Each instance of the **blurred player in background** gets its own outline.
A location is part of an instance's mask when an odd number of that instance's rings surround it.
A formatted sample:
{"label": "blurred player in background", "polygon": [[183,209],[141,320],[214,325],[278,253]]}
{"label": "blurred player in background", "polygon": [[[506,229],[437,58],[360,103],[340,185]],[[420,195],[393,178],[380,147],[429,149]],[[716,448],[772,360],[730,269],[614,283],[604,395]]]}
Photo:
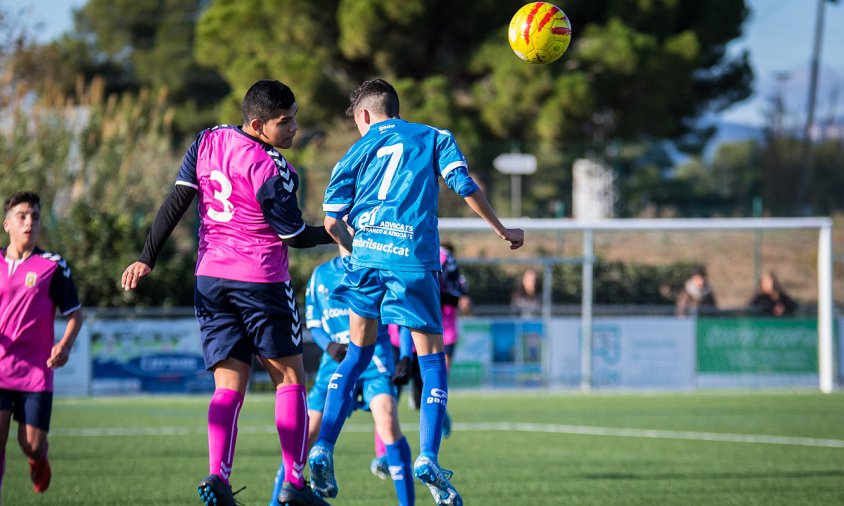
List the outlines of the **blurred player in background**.
{"label": "blurred player in background", "polygon": [[195,310],[199,322],[206,368],[213,371],[216,388],[208,410],[209,474],[198,486],[199,497],[208,505],[227,506],[235,504],[229,478],[232,471],[237,435],[237,421],[250,375],[252,355],[258,355],[276,388],[275,418],[286,472],[278,501],[297,505],[326,504],[306,485],[302,471],[305,459],[308,429],[300,321],[288,270],[288,247],[305,248],[333,242],[324,228],[305,225],[297,201],[298,175],[276,148],[289,148],[298,129],[295,98],[290,88],[278,81],[264,80],[254,83],[243,99],[243,126],[222,125],[201,132],[189,148],[177,176],[175,187],[159,210],[139,260],[126,268],[121,281],[125,290],[135,289],[140,278],[149,274],[164,243],[197,194],[200,219],[198,260],[196,269]]}
{"label": "blurred player in background", "polygon": [[[13,416],[18,423],[18,442],[23,452],[28,458],[33,489],[38,493],[46,492],[51,480],[51,470],[47,459],[48,447],[47,435],[49,431],[53,399],[54,369],[65,365],[83,322],[83,313],[70,268],[62,256],[37,248],[41,230],[41,198],[33,192],[17,192],[5,200],[3,227],[9,238],[9,245],[1,249],[6,265],[0,271],[0,490],[5,470],[5,449]],[[57,308],[68,320],[60,342],[55,343],[54,326]]]}
{"label": "blurred player in background", "polygon": [[[354,399],[349,407],[348,417],[355,408],[372,412],[377,439],[383,442],[387,472],[394,482],[399,506],[414,505],[414,487],[411,475],[411,449],[400,429],[396,401],[396,389],[391,382],[394,371],[392,350],[385,324],[378,329],[375,351],[371,361],[358,379],[352,392]],[[310,427],[309,443],[313,444],[319,434],[326,397],[331,379],[345,356],[349,339],[349,309],[329,297],[340,282],[344,274],[343,263],[351,253],[340,246],[341,255],[317,267],[310,278],[306,294],[306,323],[316,344],[324,350],[314,384],[308,395]],[[279,489],[283,463],[277,474],[275,488]],[[273,498],[279,493],[274,490]]]}
{"label": "blurred player in background", "polygon": [[524,231],[504,227],[468,172],[466,161],[450,132],[425,125],[410,123],[399,118],[399,98],[393,86],[380,78],[362,83],[351,95],[351,104],[347,112],[353,117],[362,138],[353,145],[333,169],[323,203],[326,229],[342,244],[350,240],[343,218],[347,216],[355,231],[351,260],[345,264],[345,277],[332,295],[350,308],[350,341],[347,354],[330,383],[320,434],[309,455],[312,482],[317,491],[329,495],[338,493],[333,466],[333,449],[347,413],[353,387],[374,354],[379,322],[411,328],[419,358],[425,393],[420,415],[420,454],[414,464],[414,475],[429,487],[437,504],[462,505],[462,499],[449,480],[451,474],[440,467],[438,456],[448,395],[439,294],[439,244],[437,209],[440,177],[514,249],[523,245]]}

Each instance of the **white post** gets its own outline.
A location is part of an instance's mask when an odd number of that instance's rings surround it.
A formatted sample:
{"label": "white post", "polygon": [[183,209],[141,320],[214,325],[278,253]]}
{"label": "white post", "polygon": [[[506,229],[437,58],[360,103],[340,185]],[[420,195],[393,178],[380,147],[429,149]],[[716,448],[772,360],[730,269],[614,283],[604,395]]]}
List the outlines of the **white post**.
{"label": "white post", "polygon": [[833,333],[833,304],[832,281],[833,272],[832,253],[831,224],[820,227],[818,251],[818,335],[819,383],[820,391],[824,393],[834,392],[835,384]]}
{"label": "white post", "polygon": [[586,391],[592,390],[592,340],[593,284],[593,261],[594,257],[593,230],[585,228],[583,235],[582,291],[581,348],[581,390]]}

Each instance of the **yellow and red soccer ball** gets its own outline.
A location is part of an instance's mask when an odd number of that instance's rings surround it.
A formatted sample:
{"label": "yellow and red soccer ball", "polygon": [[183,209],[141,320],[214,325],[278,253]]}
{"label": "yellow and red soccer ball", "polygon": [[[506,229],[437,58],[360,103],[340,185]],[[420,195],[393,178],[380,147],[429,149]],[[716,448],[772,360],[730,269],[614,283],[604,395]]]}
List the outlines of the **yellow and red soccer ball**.
{"label": "yellow and red soccer ball", "polygon": [[571,25],[567,16],[559,7],[547,2],[533,2],[525,5],[517,11],[511,20],[508,32],[509,43],[514,52],[523,60],[536,64],[548,64],[560,58],[568,48],[571,38]]}

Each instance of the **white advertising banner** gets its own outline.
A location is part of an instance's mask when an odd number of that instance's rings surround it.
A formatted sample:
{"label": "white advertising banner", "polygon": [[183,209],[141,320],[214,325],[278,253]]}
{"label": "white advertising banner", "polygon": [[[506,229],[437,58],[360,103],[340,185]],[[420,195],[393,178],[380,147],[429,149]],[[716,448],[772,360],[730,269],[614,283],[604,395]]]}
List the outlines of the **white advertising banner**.
{"label": "white advertising banner", "polygon": [[[54,395],[59,396],[85,396],[90,394],[91,374],[90,345],[90,336],[89,329],[84,323],[72,348],[67,364],[55,370],[54,377]],[[63,337],[66,326],[66,321],[56,321],[54,328],[55,339],[56,343]]]}
{"label": "white advertising banner", "polygon": [[[594,320],[592,335],[592,385],[596,388],[629,388],[680,389],[693,388],[695,384],[695,338],[694,321],[690,319],[666,318],[604,318]],[[581,373],[581,352],[582,332],[581,321],[577,318],[552,319],[550,373],[553,383],[573,386],[579,384]]]}

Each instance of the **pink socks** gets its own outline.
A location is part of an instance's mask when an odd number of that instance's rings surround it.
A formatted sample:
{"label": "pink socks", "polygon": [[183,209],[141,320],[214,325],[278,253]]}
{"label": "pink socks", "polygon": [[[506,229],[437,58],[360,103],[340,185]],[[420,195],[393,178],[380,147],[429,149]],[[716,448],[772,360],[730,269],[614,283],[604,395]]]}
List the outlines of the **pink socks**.
{"label": "pink socks", "polygon": [[219,388],[214,393],[211,399],[208,412],[209,473],[218,475],[228,484],[231,473],[237,436],[237,424],[238,416],[244,400],[243,395],[234,390]]}
{"label": "pink socks", "polygon": [[284,480],[291,483],[297,488],[302,488],[304,484],[303,471],[306,463],[308,434],[308,420],[306,396],[304,385],[294,384],[279,388],[276,393],[275,416],[276,424],[282,451],[282,455],[285,473]]}

